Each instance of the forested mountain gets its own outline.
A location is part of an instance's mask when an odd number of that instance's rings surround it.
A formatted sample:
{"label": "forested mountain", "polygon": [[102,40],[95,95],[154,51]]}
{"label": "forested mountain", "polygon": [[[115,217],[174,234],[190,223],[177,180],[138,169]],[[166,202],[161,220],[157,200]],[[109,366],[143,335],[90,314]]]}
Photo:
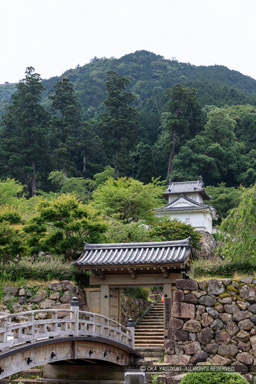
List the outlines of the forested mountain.
{"label": "forested mountain", "polygon": [[[161,56],[147,51],[137,51],[137,52],[126,55],[119,59],[111,58],[93,58],[89,64],[66,71],[63,76],[68,78],[73,82],[75,91],[78,97],[85,118],[94,116],[101,107],[103,102],[107,95],[105,86],[106,74],[107,71],[115,71],[121,75],[127,77],[130,82],[128,89],[137,96],[137,104],[140,109],[151,108],[152,104],[161,110],[161,112],[166,110],[167,99],[164,96],[165,89],[172,87],[175,83],[180,83],[187,87],[194,87],[198,92],[198,98],[201,105],[212,105],[219,106],[250,103],[256,106],[256,80],[235,71],[230,70],[223,66],[197,66],[186,63],[180,63],[176,59],[170,60],[165,59]],[[10,99],[11,94],[15,91],[15,86],[11,84],[0,85],[0,111],[3,112],[5,107]],[[52,90],[54,85],[59,79],[59,77],[54,77],[47,80],[43,80],[43,84],[46,90],[43,96],[43,103],[48,106],[47,98],[48,92]]]}
{"label": "forested mountain", "polygon": [[50,191],[57,190],[48,175],[54,171],[63,172],[65,177],[75,183],[75,178],[91,179],[108,166],[114,167],[114,177],[123,176],[132,177],[147,183],[154,177],[164,179],[171,177],[177,180],[194,179],[201,175],[209,186],[223,183],[232,188],[241,184],[248,186],[256,182],[256,80],[221,66],[198,67],[173,60],[166,60],[162,57],[146,51],[139,51],[118,59],[94,58],[88,65],[67,71],[61,78],[56,77],[43,81],[31,66],[27,69],[25,78],[16,85],[8,84],[0,85],[0,106],[2,113],[0,132],[0,179],[14,178],[24,184],[28,195],[35,195],[37,190]]}

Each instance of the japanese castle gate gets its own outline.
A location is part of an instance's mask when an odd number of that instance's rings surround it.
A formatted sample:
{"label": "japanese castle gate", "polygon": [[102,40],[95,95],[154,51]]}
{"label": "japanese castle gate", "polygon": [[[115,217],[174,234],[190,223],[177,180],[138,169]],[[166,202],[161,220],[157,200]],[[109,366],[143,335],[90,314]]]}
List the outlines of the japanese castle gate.
{"label": "japanese castle gate", "polygon": [[173,289],[175,289],[176,280],[184,278],[182,273],[188,268],[191,254],[191,245],[188,239],[184,240],[157,242],[133,243],[91,244],[86,243],[84,251],[80,258],[75,263],[76,268],[92,272],[90,274],[90,286],[99,286],[99,288],[87,288],[87,302],[90,312],[94,312],[111,318],[118,322],[121,322],[121,304],[120,289],[125,287],[150,286],[162,286],[165,298],[165,328],[167,329],[170,316]]}

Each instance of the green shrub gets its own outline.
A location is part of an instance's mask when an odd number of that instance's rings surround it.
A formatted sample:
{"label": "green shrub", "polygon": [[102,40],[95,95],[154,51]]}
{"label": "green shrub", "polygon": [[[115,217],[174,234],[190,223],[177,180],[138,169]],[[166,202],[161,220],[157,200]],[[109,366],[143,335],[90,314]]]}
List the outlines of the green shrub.
{"label": "green shrub", "polygon": [[124,294],[127,296],[134,298],[142,299],[146,300],[148,299],[149,291],[148,289],[140,287],[135,287],[137,288],[127,288],[123,289]]}
{"label": "green shrub", "polygon": [[30,262],[26,261],[22,261],[18,264],[14,264],[5,265],[1,266],[0,275],[0,281],[6,280],[13,281],[18,281],[22,279],[29,280],[47,281],[56,280],[71,280],[76,281],[78,285],[83,286],[89,286],[89,273],[77,270],[70,264],[62,263],[58,261],[46,262],[39,262],[34,264]]}
{"label": "green shrub", "polygon": [[244,379],[241,375],[237,373],[215,372],[191,372],[193,373],[189,373],[182,379],[181,384],[248,384],[248,381]]}
{"label": "green shrub", "polygon": [[246,275],[252,275],[256,273],[256,263],[251,263],[247,261],[236,261],[230,262],[222,260],[218,258],[218,260],[209,261],[211,260],[204,261],[194,262],[193,267],[193,277],[196,278],[203,276],[215,277],[216,276],[229,278],[227,277],[233,277],[236,272],[241,275],[245,274]]}

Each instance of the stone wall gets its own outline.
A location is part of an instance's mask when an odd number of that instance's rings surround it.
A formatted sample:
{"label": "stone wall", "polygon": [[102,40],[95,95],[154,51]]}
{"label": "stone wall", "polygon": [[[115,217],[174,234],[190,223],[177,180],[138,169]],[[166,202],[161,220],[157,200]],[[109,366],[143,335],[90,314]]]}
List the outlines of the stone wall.
{"label": "stone wall", "polygon": [[80,309],[87,311],[88,309],[86,305],[85,289],[80,289],[70,281],[59,281],[61,282],[41,283],[30,285],[12,286],[8,286],[1,288],[0,295],[0,311],[17,313],[18,312],[42,309],[54,308],[61,309],[69,309],[71,300],[74,296],[78,297]]}
{"label": "stone wall", "polygon": [[256,281],[252,278],[244,278],[240,280],[234,279],[227,279],[219,280],[213,279],[197,282],[193,280],[177,280],[172,309],[172,316],[169,323],[168,339],[166,341],[166,351],[165,362],[172,364],[184,365],[201,363],[209,363],[215,365],[235,365],[243,372],[247,372],[252,366],[256,366]]}
{"label": "stone wall", "polygon": [[[88,311],[88,308],[86,304],[86,288],[80,289],[70,281],[59,281],[61,282],[42,283],[38,282],[37,284],[16,286],[7,286],[0,289],[0,312],[11,312],[15,313],[32,310],[53,308],[56,309],[69,309],[71,300],[74,296],[78,297],[80,310]],[[130,316],[134,321],[149,307],[150,303],[146,300],[126,296],[122,293],[121,298],[121,321],[125,326]]]}
{"label": "stone wall", "polygon": [[148,301],[143,299],[129,297],[122,294],[121,297],[121,323],[126,326],[129,318],[132,318],[134,322],[143,314],[146,309],[150,306],[151,302]]}

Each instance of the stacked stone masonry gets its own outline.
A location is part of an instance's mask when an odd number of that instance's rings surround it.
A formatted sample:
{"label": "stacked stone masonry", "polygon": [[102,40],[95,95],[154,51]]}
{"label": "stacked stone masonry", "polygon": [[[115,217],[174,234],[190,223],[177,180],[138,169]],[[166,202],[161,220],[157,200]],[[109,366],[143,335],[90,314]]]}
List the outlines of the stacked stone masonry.
{"label": "stacked stone masonry", "polygon": [[256,281],[252,278],[211,280],[197,282],[193,280],[177,280],[174,295],[172,309],[172,316],[169,323],[168,337],[165,345],[166,351],[165,362],[176,365],[198,364],[229,365],[236,365],[238,370],[245,372],[250,371],[252,366],[256,366]]}
{"label": "stacked stone masonry", "polygon": [[[74,296],[78,297],[80,309],[85,311],[87,310],[85,289],[80,289],[70,281],[62,281],[58,282],[53,282],[45,284],[39,284],[16,286],[7,286],[2,288],[3,294],[0,301],[0,311],[5,312],[10,312],[15,313],[32,310],[53,308],[56,309],[69,309],[71,300]],[[42,312],[41,316],[47,316],[47,313]],[[66,312],[63,312],[63,316],[66,316]]]}
{"label": "stacked stone masonry", "polygon": [[[0,312],[9,312],[14,313],[42,309],[69,309],[71,300],[74,296],[78,297],[80,310],[88,311],[89,309],[86,303],[86,288],[78,288],[72,281],[57,281],[59,282],[37,283],[32,285],[12,286],[5,286],[0,289]],[[149,301],[142,299],[129,297],[122,294],[121,297],[121,320],[122,324],[126,325],[129,318],[132,317],[134,321],[149,307]],[[43,312],[36,316],[42,319],[48,314]],[[63,311],[63,317],[68,315],[65,311]]]}

